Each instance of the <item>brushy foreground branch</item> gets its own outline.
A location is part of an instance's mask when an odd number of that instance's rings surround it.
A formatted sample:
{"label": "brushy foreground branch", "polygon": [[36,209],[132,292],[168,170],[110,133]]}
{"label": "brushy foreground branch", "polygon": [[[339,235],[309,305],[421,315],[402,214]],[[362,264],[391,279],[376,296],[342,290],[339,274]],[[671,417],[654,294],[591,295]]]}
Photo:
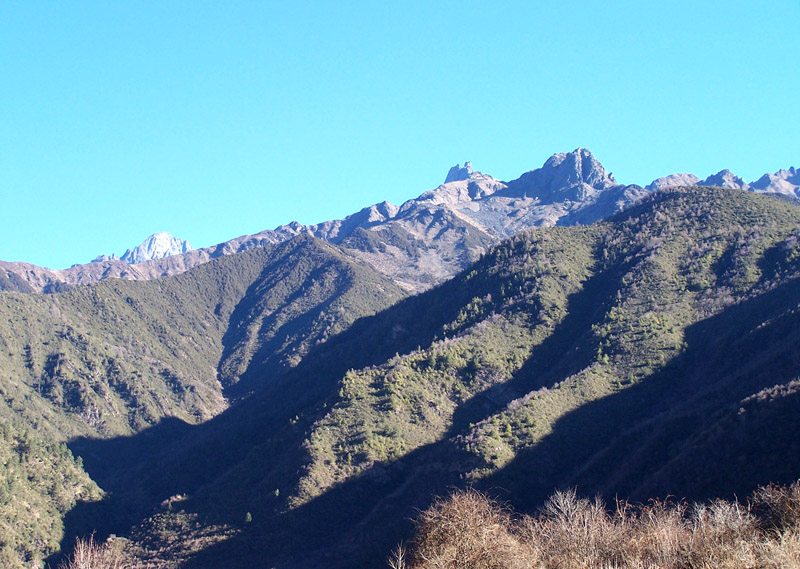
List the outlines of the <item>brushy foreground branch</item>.
{"label": "brushy foreground branch", "polygon": [[76,539],[76,545],[69,559],[59,564],[58,569],[128,569],[130,566],[125,560],[119,550],[113,547],[113,543],[108,542],[104,543],[98,543],[91,534],[87,539]]}
{"label": "brushy foreground branch", "polygon": [[787,487],[772,485],[761,488],[745,503],[717,500],[708,504],[688,504],[684,502],[657,502],[635,507],[622,502],[610,514],[602,500],[579,498],[574,490],[555,492],[537,516],[514,516],[503,506],[474,490],[457,491],[448,498],[438,500],[417,518],[415,537],[408,547],[399,546],[388,561],[393,569],[523,569],[647,569],[685,569],[704,568],[739,569],[800,568],[800,486],[799,482]]}

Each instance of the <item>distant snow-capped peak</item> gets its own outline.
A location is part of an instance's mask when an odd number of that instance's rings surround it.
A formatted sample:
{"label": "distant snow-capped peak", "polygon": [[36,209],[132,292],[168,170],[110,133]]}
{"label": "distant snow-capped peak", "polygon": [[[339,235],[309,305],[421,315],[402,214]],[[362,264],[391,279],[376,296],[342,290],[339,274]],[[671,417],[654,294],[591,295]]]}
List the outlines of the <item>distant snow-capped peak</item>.
{"label": "distant snow-capped peak", "polygon": [[192,250],[192,247],[188,241],[173,236],[166,232],[160,232],[150,236],[139,245],[133,249],[129,249],[119,258],[115,254],[109,255],[99,255],[93,262],[109,261],[118,259],[131,264],[135,264],[179,254],[185,253]]}

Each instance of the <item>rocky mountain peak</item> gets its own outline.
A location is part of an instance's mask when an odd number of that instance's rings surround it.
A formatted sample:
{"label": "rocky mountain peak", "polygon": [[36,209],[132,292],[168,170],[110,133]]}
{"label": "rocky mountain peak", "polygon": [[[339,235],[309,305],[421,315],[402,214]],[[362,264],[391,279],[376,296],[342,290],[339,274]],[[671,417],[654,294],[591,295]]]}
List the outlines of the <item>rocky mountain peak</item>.
{"label": "rocky mountain peak", "polygon": [[602,165],[588,149],[578,148],[571,153],[556,153],[548,159],[540,170],[548,177],[552,188],[559,187],[567,187],[582,183],[598,189],[604,188],[616,185],[616,181],[607,173]]}
{"label": "rocky mountain peak", "polygon": [[700,184],[707,186],[713,186],[734,189],[741,189],[746,190],[749,186],[741,177],[734,175],[729,169],[725,169],[707,178]]}
{"label": "rocky mountain peak", "polygon": [[677,173],[656,179],[646,186],[647,191],[648,190],[656,191],[671,187],[693,186],[698,184],[701,180],[696,175],[689,173]]}
{"label": "rocky mountain peak", "polygon": [[458,164],[450,168],[445,180],[445,184],[456,181],[460,181],[469,179],[473,172],[470,161],[466,161],[463,167]]}
{"label": "rocky mountain peak", "polygon": [[800,171],[791,166],[788,170],[780,170],[772,174],[765,174],[757,180],[751,183],[750,187],[757,191],[767,193],[776,193],[800,197]]}
{"label": "rocky mountain peak", "polygon": [[601,191],[618,185],[613,176],[607,173],[602,165],[589,150],[578,148],[572,152],[553,154],[542,167],[523,174],[520,178],[509,183],[509,187],[512,195],[535,197],[543,203],[561,202],[565,200],[580,201],[596,191]]}
{"label": "rocky mountain peak", "polygon": [[134,264],[184,253],[193,250],[188,241],[174,237],[170,234],[166,232],[160,232],[150,236],[139,245],[133,249],[128,249],[119,259],[130,264]]}
{"label": "rocky mountain peak", "polygon": [[[102,254],[93,259],[91,263],[100,263],[110,261],[115,261],[120,259],[116,254],[112,253],[111,255]],[[78,265],[72,265],[73,267]]]}

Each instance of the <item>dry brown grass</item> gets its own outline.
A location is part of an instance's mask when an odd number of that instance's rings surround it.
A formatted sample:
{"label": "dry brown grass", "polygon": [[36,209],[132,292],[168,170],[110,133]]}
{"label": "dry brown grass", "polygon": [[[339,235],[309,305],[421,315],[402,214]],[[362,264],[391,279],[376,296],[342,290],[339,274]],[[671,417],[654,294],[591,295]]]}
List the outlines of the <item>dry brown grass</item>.
{"label": "dry brown grass", "polygon": [[87,539],[76,539],[76,544],[72,554],[68,560],[63,561],[59,564],[58,569],[129,569],[130,565],[125,560],[122,553],[110,542],[102,543],[97,543],[94,538],[93,534]]}
{"label": "dry brown grass", "polygon": [[505,509],[474,489],[458,492],[436,503],[420,515],[416,523],[416,536],[409,549],[399,548],[389,564],[395,569],[532,568],[537,569],[800,569],[800,485],[799,481],[788,487],[771,486],[761,489],[745,504],[720,500],[705,504],[687,504],[683,502],[654,502],[637,508],[620,502],[611,514],[601,501],[579,498],[574,491],[556,492],[537,516],[514,517]]}
{"label": "dry brown grass", "polygon": [[411,567],[467,569],[477,568],[500,569],[522,568],[531,566],[533,551],[529,551],[516,533],[510,515],[500,506],[475,490],[469,489],[452,495],[447,500],[438,500],[418,517],[416,524],[417,536],[413,544]]}

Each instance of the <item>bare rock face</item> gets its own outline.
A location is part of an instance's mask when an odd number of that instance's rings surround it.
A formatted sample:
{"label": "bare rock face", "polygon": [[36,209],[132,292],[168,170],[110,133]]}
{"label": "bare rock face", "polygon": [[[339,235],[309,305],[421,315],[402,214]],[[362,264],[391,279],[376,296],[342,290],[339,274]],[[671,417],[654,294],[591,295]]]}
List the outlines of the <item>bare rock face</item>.
{"label": "bare rock face", "polygon": [[451,182],[465,180],[469,179],[473,172],[471,166],[471,162],[467,161],[462,168],[458,163],[450,169],[447,175],[444,183],[446,184]]}
{"label": "bare rock face", "polygon": [[656,179],[645,187],[647,190],[656,191],[671,187],[691,186],[698,185],[700,178],[693,174],[689,173],[678,173]]}
{"label": "bare rock face", "polygon": [[518,179],[509,183],[509,192],[522,197],[535,197],[542,203],[552,203],[584,200],[592,194],[618,185],[614,179],[587,149],[579,148],[572,152],[555,154],[548,159],[542,167],[524,174]]}
{"label": "bare rock face", "polygon": [[750,184],[750,189],[758,192],[767,193],[775,193],[797,197],[800,197],[800,171],[793,167],[786,170],[780,170],[773,174],[765,174],[760,178]]}
{"label": "bare rock face", "polygon": [[146,239],[139,245],[133,249],[129,249],[121,256],[120,260],[130,264],[135,264],[189,252],[192,248],[189,242],[175,237],[165,232],[161,232],[152,235]]}
{"label": "bare rock face", "polygon": [[111,255],[101,254],[91,261],[93,263],[100,263],[108,261],[115,261],[120,259],[117,255],[112,253]]}
{"label": "bare rock face", "polygon": [[13,291],[27,293],[35,292],[35,289],[21,276],[16,272],[10,270],[6,270],[0,267],[0,291]]}
{"label": "bare rock face", "polygon": [[91,263],[106,263],[120,261],[129,264],[138,264],[154,260],[161,259],[175,255],[183,254],[193,250],[188,241],[177,238],[166,232],[160,232],[150,236],[139,245],[133,249],[128,249],[120,258],[115,254],[108,255],[104,254],[97,256]]}
{"label": "bare rock face", "polygon": [[701,185],[708,186],[712,186],[726,188],[747,190],[750,186],[740,177],[734,175],[729,169],[725,169],[715,174],[710,176],[701,182]]}
{"label": "bare rock face", "polygon": [[702,180],[693,174],[675,174],[657,179],[645,187],[649,190],[656,191],[670,187],[681,186],[702,185],[744,190],[760,193],[778,194],[800,199],[800,171],[793,167],[785,170],[780,170],[772,174],[767,173],[757,180],[748,184],[741,177],[734,175],[730,170],[725,169]]}
{"label": "bare rock face", "polygon": [[460,170],[464,171],[469,170],[469,176],[459,179],[451,179],[452,167],[445,183],[434,189],[425,192],[415,199],[407,201],[400,208],[400,212],[405,211],[417,203],[425,202],[431,205],[441,204],[454,205],[459,203],[468,202],[486,197],[493,194],[499,190],[506,188],[506,184],[490,176],[477,171],[473,171],[468,161],[466,168]]}
{"label": "bare rock face", "polygon": [[[395,217],[399,209],[395,204],[385,201],[365,208],[340,220],[332,220],[317,224],[305,226],[298,224],[294,231],[298,233],[306,233],[318,238],[333,242],[338,244],[359,227],[366,228],[385,223]],[[279,226],[276,231],[285,231],[292,228],[289,226]]]}
{"label": "bare rock face", "polygon": [[527,227],[591,223],[599,219],[607,217],[628,206],[646,192],[638,186],[625,186],[618,184],[614,178],[588,150],[579,148],[572,152],[555,154],[546,161],[541,168],[527,172],[515,180],[508,182],[506,187],[476,204],[472,204],[465,213],[502,236],[509,236]]}

